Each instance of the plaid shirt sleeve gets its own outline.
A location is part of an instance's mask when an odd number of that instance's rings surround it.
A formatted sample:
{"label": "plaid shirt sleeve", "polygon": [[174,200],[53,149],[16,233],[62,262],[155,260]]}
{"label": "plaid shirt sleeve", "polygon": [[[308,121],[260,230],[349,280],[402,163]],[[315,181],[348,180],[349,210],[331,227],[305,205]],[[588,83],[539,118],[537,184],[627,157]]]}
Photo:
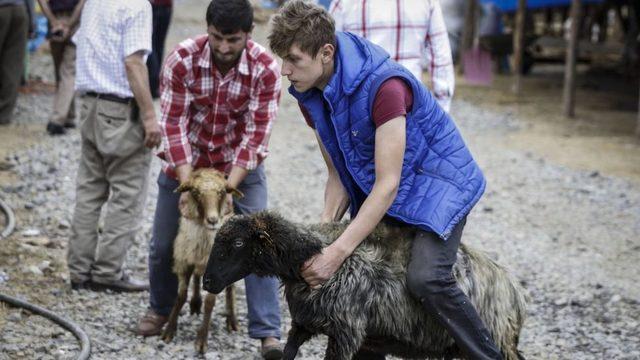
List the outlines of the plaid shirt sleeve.
{"label": "plaid shirt sleeve", "polygon": [[241,167],[248,170],[253,170],[265,159],[268,154],[268,143],[270,134],[277,112],[281,88],[281,80],[277,63],[274,59],[260,74],[256,90],[252,94],[249,104],[248,110],[245,116],[245,124],[244,131],[241,142],[236,150],[236,155],[232,165]]}
{"label": "plaid shirt sleeve", "polygon": [[439,1],[435,0],[432,3],[429,25],[425,40],[425,58],[427,62],[432,81],[433,92],[437,101],[444,110],[449,112],[451,100],[454,92],[455,83],[454,70],[451,51],[448,36]]}
{"label": "plaid shirt sleeve", "polygon": [[335,30],[338,31],[344,31],[343,26],[344,26],[343,13],[343,9],[342,0],[333,0],[330,5],[328,10],[334,19],[335,23]]}
{"label": "plaid shirt sleeve", "polygon": [[188,115],[191,99],[191,95],[186,86],[187,69],[176,51],[167,57],[161,75],[161,111],[160,126],[162,134],[162,140],[164,151],[164,159],[174,168],[181,165],[188,164],[192,164],[192,152],[187,133],[189,126],[189,119]]}

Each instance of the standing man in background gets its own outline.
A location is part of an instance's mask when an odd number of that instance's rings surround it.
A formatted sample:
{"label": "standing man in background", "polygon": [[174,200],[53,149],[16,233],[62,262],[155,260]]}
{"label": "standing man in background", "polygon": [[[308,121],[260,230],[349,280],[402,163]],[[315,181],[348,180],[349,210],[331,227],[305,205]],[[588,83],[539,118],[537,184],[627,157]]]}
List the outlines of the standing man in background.
{"label": "standing man in background", "polygon": [[53,59],[56,82],[56,93],[54,99],[53,112],[46,128],[47,132],[51,135],[60,135],[66,133],[66,128],[75,128],[75,69],[76,47],[71,38],[77,30],[81,13],[85,0],[37,0],[49,24],[49,39],[51,54]]}
{"label": "standing man in background", "polygon": [[27,39],[29,35],[34,32],[33,17],[33,10],[31,2],[27,0],[0,0],[0,125],[8,125],[11,121],[12,114],[16,104],[21,77],[24,73]]}
{"label": "standing man in background", "polygon": [[[152,14],[148,0],[87,0],[82,14],[80,27],[73,40],[77,45],[76,90],[83,94],[80,129],[82,146],[76,186],[76,202],[68,248],[68,263],[72,289],[111,290],[117,292],[143,291],[149,288],[146,282],[133,279],[123,270],[126,253],[138,230],[145,197],[152,148],[160,145],[160,132],[148,84],[148,72],[144,61],[151,50]],[[102,235],[97,232],[101,209],[107,204]]]}
{"label": "standing man in background", "polygon": [[[233,199],[228,194],[227,203],[238,214],[251,214],[267,208],[267,185],[263,162],[268,154],[268,141],[278,108],[281,86],[278,62],[262,46],[251,40],[253,25],[253,8],[248,0],[212,0],[206,11],[207,34],[183,41],[168,55],[162,72],[161,123],[163,134],[163,169],[158,178],[158,197],[149,252],[150,308],[139,320],[136,334],[144,336],[152,336],[160,334],[177,297],[177,278],[172,271],[173,245],[177,233],[181,207],[187,202],[190,192],[176,193],[175,188],[188,180],[193,169],[214,168],[228,175],[227,185],[243,192],[244,198]],[[251,274],[244,279],[248,312],[248,331],[250,337],[261,341],[261,356],[266,359],[273,360],[282,358],[279,302],[278,297],[279,279]]]}
{"label": "standing man in background", "polygon": [[153,20],[152,43],[152,51],[147,60],[147,64],[149,71],[149,81],[151,93],[154,99],[159,97],[159,76],[163,60],[165,41],[170,23],[172,14],[173,0],[150,0],[152,6]]}
{"label": "standing man in background", "polygon": [[333,0],[329,11],[335,21],[337,31],[348,31],[365,38],[383,48],[390,53],[392,59],[407,68],[418,80],[422,80],[422,64],[424,59],[431,77],[431,89],[438,104],[448,113],[454,91],[455,83],[454,69],[448,35],[441,9],[439,0],[373,0],[363,1]]}

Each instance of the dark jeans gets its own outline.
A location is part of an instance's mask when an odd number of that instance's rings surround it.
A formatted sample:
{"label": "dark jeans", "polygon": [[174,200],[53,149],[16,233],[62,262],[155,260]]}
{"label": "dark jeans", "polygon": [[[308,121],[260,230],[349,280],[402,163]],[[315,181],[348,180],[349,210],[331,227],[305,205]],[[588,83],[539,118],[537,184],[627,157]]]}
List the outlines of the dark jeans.
{"label": "dark jeans", "polygon": [[152,96],[155,98],[159,98],[159,86],[160,84],[159,77],[163,60],[165,41],[170,23],[172,12],[172,6],[162,6],[152,5],[153,21],[152,44],[152,53],[148,56],[147,63],[149,74],[149,82]]}
{"label": "dark jeans", "polygon": [[407,271],[407,286],[412,295],[420,300],[426,311],[436,318],[448,331],[468,359],[502,359],[501,353],[468,297],[458,287],[452,272],[453,265],[456,261],[462,233],[466,221],[466,217],[457,225],[449,238],[445,241],[440,238],[433,232],[419,231],[412,244],[411,258]]}
{"label": "dark jeans", "polygon": [[[180,194],[173,191],[178,187],[178,182],[161,172],[158,178],[159,189],[149,254],[150,305],[154,312],[165,316],[169,314],[177,296],[177,277],[172,271],[173,243],[177,233],[179,216],[178,203]],[[252,274],[244,278],[248,311],[249,329],[249,337],[254,338],[275,337],[280,338],[280,312],[278,295],[279,279],[272,277],[260,277]],[[236,214],[251,214],[265,209],[267,205],[267,185],[263,167],[259,166],[256,170],[250,172],[238,188],[244,194],[243,198],[234,200],[234,209]]]}

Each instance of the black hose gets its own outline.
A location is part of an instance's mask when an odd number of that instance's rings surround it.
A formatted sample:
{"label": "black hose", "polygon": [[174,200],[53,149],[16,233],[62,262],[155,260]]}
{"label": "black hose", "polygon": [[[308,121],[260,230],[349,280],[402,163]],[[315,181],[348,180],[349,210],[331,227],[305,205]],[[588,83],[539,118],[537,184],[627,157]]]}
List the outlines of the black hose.
{"label": "black hose", "polygon": [[[52,312],[46,309],[7,295],[0,293],[0,301],[10,304],[16,307],[20,307],[44,317],[60,325],[70,331],[81,343],[81,351],[76,360],[85,360],[90,358],[91,348],[90,340],[86,333],[76,323],[59,316]],[[0,235],[0,237],[5,238],[9,236],[13,231],[15,227],[15,218],[12,210],[5,202],[0,199],[0,207],[7,219],[5,228]]]}
{"label": "black hose", "polygon": [[13,212],[11,208],[1,199],[0,200],[0,208],[5,215],[6,219],[6,223],[5,228],[0,234],[0,238],[7,238],[13,231],[15,227],[15,217]]}
{"label": "black hose", "polygon": [[91,346],[90,340],[86,333],[77,324],[58,315],[46,309],[7,295],[0,293],[0,300],[16,307],[19,307],[42,316],[60,325],[70,331],[81,343],[81,351],[76,360],[85,360],[90,358]]}

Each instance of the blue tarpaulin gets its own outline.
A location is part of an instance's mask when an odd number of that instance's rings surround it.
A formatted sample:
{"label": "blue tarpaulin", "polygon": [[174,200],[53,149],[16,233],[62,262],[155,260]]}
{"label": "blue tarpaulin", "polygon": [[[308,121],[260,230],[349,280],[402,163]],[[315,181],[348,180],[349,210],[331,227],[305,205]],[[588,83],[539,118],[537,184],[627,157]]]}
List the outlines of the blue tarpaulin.
{"label": "blue tarpaulin", "polygon": [[[527,9],[537,9],[550,7],[571,6],[571,0],[527,0]],[[513,12],[517,10],[518,2],[517,0],[479,0],[483,4],[494,3],[501,11],[506,12]],[[583,4],[601,3],[605,0],[582,0]]]}

